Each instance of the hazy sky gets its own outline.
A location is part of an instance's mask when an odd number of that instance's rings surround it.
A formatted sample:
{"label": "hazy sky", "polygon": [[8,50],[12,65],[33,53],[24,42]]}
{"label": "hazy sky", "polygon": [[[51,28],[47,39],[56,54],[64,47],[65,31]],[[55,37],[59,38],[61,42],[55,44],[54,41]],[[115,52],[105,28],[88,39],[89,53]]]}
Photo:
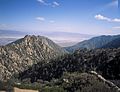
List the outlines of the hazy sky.
{"label": "hazy sky", "polygon": [[24,31],[34,32],[38,33],[41,32],[68,32],[77,33],[97,35],[106,34],[119,34],[120,32],[120,10],[119,5],[120,1],[116,0],[0,0],[0,29]]}

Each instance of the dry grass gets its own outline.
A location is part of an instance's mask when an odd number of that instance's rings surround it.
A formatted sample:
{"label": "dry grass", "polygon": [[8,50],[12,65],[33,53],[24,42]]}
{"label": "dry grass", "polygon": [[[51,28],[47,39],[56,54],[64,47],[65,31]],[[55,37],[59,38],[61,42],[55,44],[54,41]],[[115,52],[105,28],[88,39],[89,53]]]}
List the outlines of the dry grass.
{"label": "dry grass", "polygon": [[33,90],[21,89],[14,87],[14,92],[40,92],[37,90]]}

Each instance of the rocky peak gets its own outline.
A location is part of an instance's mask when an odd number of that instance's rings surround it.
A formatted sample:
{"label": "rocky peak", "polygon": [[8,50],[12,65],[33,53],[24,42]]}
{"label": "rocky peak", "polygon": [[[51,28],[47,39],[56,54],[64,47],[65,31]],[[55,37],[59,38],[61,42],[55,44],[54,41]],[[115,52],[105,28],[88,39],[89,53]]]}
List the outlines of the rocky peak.
{"label": "rocky peak", "polygon": [[46,62],[51,59],[64,54],[65,52],[65,50],[64,50],[59,46],[49,39],[45,37],[41,36],[30,35],[26,35],[25,37],[9,44],[5,46],[1,47],[0,48],[0,58],[1,62],[0,63],[1,67],[4,67],[4,69],[0,68],[0,71],[4,71],[0,73],[1,77],[0,76],[0,80],[9,79],[12,74],[16,73],[14,72],[19,72],[23,71],[29,67],[30,66],[39,62],[45,61]]}
{"label": "rocky peak", "polygon": [[26,35],[23,39],[27,41],[31,41],[32,40],[37,41],[39,38],[39,36],[31,35]]}

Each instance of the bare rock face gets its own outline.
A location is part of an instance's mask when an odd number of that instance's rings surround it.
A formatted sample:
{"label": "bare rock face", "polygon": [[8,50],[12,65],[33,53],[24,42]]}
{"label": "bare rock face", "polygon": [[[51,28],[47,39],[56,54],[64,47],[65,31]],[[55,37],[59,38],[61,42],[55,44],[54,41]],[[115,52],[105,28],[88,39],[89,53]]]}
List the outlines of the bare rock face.
{"label": "bare rock face", "polygon": [[0,80],[4,81],[5,80],[9,79],[14,73],[17,73],[25,70],[30,66],[39,62],[45,61],[46,62],[51,59],[56,57],[60,55],[63,55],[66,51],[64,50],[59,46],[52,41],[45,37],[41,36],[34,36],[26,35],[25,37],[9,44],[5,46],[1,46],[0,49]]}

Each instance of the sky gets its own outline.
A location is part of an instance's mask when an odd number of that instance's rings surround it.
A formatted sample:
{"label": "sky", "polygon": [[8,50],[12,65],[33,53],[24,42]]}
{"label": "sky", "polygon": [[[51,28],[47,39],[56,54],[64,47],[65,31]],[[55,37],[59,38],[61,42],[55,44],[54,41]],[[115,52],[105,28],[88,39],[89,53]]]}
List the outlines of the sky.
{"label": "sky", "polygon": [[[120,34],[120,5],[119,7],[120,0],[0,0],[0,29],[3,30],[15,30],[23,32],[27,32],[35,34],[46,33],[56,33],[56,37],[53,39],[58,39],[56,38],[58,34],[59,33],[65,33],[67,36],[67,33],[83,34],[92,35],[105,35]],[[71,35],[68,35],[70,36],[63,39],[64,40],[71,40],[69,39]],[[76,38],[75,40],[81,40]]]}

